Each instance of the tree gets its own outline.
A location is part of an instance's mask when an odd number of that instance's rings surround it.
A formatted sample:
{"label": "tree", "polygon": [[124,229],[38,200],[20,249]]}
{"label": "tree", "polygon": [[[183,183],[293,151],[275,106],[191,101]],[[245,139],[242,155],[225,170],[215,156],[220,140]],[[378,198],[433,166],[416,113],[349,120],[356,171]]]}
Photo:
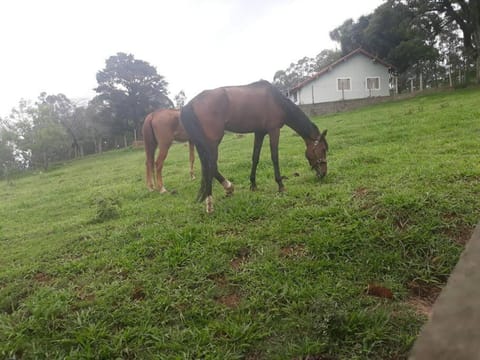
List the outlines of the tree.
{"label": "tree", "polygon": [[135,137],[145,116],[150,112],[161,107],[173,107],[173,104],[167,96],[168,92],[167,88],[168,84],[162,76],[158,74],[156,68],[142,60],[135,59],[132,54],[119,53],[107,59],[105,68],[97,73],[96,78],[99,86],[94,90],[98,93],[96,101],[97,104],[103,103],[103,115],[109,114],[110,118],[114,120],[114,124],[113,132],[118,135],[122,134],[126,142],[126,133],[133,132]]}
{"label": "tree", "polygon": [[70,115],[71,109],[71,103],[65,96],[61,94],[53,96],[42,92],[34,106],[30,106],[25,102],[21,102],[19,108],[13,110],[10,118],[16,120],[15,125],[17,133],[17,145],[18,150],[27,163],[26,167],[42,167],[47,170],[51,162],[64,160],[70,158],[71,141],[70,137],[64,124]]}
{"label": "tree", "polygon": [[407,0],[406,2],[416,13],[418,18],[425,23],[429,23],[433,17],[441,26],[442,30],[448,29],[448,25],[454,23],[459,28],[463,35],[464,56],[471,59],[476,68],[476,81],[480,84],[480,0],[457,0],[453,1],[447,0]]}
{"label": "tree", "polygon": [[291,63],[289,67],[285,70],[279,70],[274,74],[273,83],[278,89],[284,93],[286,93],[301,82],[310,77],[323,68],[340,58],[340,52],[333,50],[322,50],[315,58],[305,57],[301,58],[295,63]]}
{"label": "tree", "polygon": [[363,47],[367,50],[368,47],[364,39],[364,32],[368,25],[372,15],[369,15],[360,17],[356,23],[353,19],[348,19],[340,26],[336,28],[330,32],[330,38],[340,44],[343,55],[345,55],[355,50],[359,47]]}
{"label": "tree", "polygon": [[[421,74],[430,74],[435,71],[439,53],[435,46],[436,34],[434,28],[438,28],[438,24],[434,20],[427,25],[418,21],[414,10],[406,4],[393,0],[389,0],[376,8],[373,13],[362,17],[356,22],[350,19],[330,33],[332,40],[339,42],[344,55],[360,47],[395,66],[403,79]],[[430,82],[436,77],[432,75],[428,79]],[[399,83],[404,85],[406,80]]]}
{"label": "tree", "polygon": [[176,108],[182,108],[184,105],[186,101],[186,96],[184,91],[182,90],[176,95],[175,95],[174,99],[176,106]]}
{"label": "tree", "polygon": [[8,177],[8,175],[15,166],[16,163],[15,158],[15,150],[14,143],[15,135],[7,121],[0,118],[0,178]]}

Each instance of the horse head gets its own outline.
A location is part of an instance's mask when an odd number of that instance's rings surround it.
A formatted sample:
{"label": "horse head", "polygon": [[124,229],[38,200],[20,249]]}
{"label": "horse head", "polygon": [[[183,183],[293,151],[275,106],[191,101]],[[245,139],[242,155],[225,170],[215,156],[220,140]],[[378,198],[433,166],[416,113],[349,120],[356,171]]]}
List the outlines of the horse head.
{"label": "horse head", "polygon": [[305,155],[312,169],[316,171],[317,178],[323,178],[327,173],[327,158],[328,144],[326,138],[327,130],[325,130],[319,134],[317,138],[307,143],[307,147]]}

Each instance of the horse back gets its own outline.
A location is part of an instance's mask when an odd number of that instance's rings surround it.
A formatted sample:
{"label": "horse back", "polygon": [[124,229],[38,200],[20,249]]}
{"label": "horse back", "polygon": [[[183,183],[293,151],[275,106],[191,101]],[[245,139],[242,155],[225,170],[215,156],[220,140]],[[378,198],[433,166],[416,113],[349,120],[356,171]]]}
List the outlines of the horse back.
{"label": "horse back", "polygon": [[162,142],[168,144],[174,140],[183,142],[188,140],[188,136],[185,130],[180,122],[180,110],[174,109],[161,109],[152,113],[151,126],[157,142]]}
{"label": "horse back", "polygon": [[206,90],[193,99],[192,104],[195,112],[207,136],[212,139],[220,139],[226,129],[233,132],[244,133],[262,131],[267,131],[283,126],[285,118],[285,114],[281,107],[277,104],[269,86],[263,86],[261,84],[256,86],[250,85],[224,87],[211,90]]}

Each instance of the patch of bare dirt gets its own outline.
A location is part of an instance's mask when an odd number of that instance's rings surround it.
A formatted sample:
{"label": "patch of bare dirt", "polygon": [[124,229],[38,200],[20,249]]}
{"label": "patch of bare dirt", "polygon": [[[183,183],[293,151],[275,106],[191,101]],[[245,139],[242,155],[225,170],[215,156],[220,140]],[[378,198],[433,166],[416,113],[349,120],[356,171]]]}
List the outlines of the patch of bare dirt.
{"label": "patch of bare dirt", "polygon": [[425,316],[428,318],[430,318],[432,314],[433,303],[429,300],[425,300],[419,297],[411,297],[407,302],[415,311],[417,314]]}
{"label": "patch of bare dirt", "polygon": [[420,280],[413,280],[407,285],[411,295],[407,303],[411,305],[415,309],[417,313],[430,317],[431,315],[433,305],[439,295],[441,291],[441,287],[434,284],[430,284]]}
{"label": "patch of bare dirt", "polygon": [[460,245],[466,245],[466,244],[470,239],[472,235],[474,229],[468,226],[462,225],[460,226],[459,226],[447,229],[444,231],[445,235],[449,237],[451,240]]}
{"label": "patch of bare dirt", "polygon": [[137,301],[145,300],[146,294],[144,290],[141,286],[136,286],[133,291],[131,297],[132,300]]}
{"label": "patch of bare dirt", "polygon": [[224,273],[215,273],[217,274],[212,274],[207,277],[207,278],[211,280],[220,288],[224,288],[228,285],[228,281]]}
{"label": "patch of bare dirt", "polygon": [[77,293],[77,298],[80,300],[88,302],[93,302],[96,298],[96,297],[94,293],[88,293],[81,292]]}
{"label": "patch of bare dirt", "polygon": [[303,257],[307,255],[307,250],[304,244],[297,244],[289,246],[283,247],[280,250],[280,255],[285,258],[294,258]]}
{"label": "patch of bare dirt", "polygon": [[294,360],[332,360],[336,359],[330,356],[326,355],[316,354],[318,355],[307,355],[303,357],[299,358],[295,358]]}
{"label": "patch of bare dirt", "polygon": [[367,288],[366,289],[366,294],[372,296],[389,299],[393,299],[394,297],[393,292],[389,289],[383,286],[382,286],[375,284],[368,284]]}
{"label": "patch of bare dirt", "polygon": [[229,308],[237,308],[241,300],[241,296],[239,294],[235,293],[230,293],[232,294],[223,295],[216,298],[215,300],[219,303]]}
{"label": "patch of bare dirt", "polygon": [[243,265],[247,262],[250,255],[250,249],[246,247],[245,247],[238,249],[236,256],[230,261],[230,265],[235,271],[239,271]]}
{"label": "patch of bare dirt", "polygon": [[34,280],[38,283],[50,283],[53,279],[51,276],[45,273],[41,272],[37,272],[33,277]]}
{"label": "patch of bare dirt", "polygon": [[360,187],[356,189],[355,188],[353,195],[354,198],[363,198],[367,196],[370,192],[366,187]]}

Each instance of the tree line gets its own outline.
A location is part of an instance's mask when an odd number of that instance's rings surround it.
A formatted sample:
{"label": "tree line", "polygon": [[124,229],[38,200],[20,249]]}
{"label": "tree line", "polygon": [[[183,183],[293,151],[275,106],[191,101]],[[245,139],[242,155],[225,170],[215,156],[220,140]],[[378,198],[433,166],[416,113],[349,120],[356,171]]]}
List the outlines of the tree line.
{"label": "tree line", "polygon": [[[0,178],[28,169],[48,169],[53,162],[62,161],[127,145],[137,139],[144,116],[158,108],[175,106],[168,96],[168,83],[149,62],[133,58],[132,54],[118,53],[106,60],[105,67],[96,74],[97,85],[95,97],[89,101],[87,106],[80,106],[62,94],[51,94],[41,93],[34,103],[21,100],[8,117],[0,120]],[[275,71],[272,83],[285,92],[339,58],[360,47],[395,66],[399,80],[399,91],[407,89],[408,80],[422,75],[424,85],[430,87],[465,84],[470,81],[480,83],[480,0],[387,0],[370,14],[361,17],[356,20],[349,19],[330,32],[331,39],[339,44],[340,50],[323,49],[315,58],[304,57],[284,70]],[[178,108],[185,102],[185,95],[182,90],[174,99]]]}
{"label": "tree line", "polygon": [[[95,89],[96,95],[86,106],[77,104],[63,94],[51,94],[41,93],[34,103],[23,100],[12,110],[8,118],[0,119],[0,177],[5,177],[12,173],[28,169],[48,169],[52,163],[66,160],[119,147],[124,147],[137,139],[144,117],[155,109],[175,106],[168,96],[168,84],[164,77],[158,74],[156,68],[145,61],[136,59],[130,54],[118,53],[107,59],[105,67],[96,74],[97,85]],[[178,107],[185,101],[185,95],[182,90],[175,98]]]}
{"label": "tree line", "polygon": [[339,58],[360,47],[381,59],[395,66],[400,92],[409,89],[409,80],[421,77],[424,87],[455,86],[463,85],[473,82],[480,84],[480,0],[388,0],[369,14],[361,17],[357,20],[349,19],[330,32],[330,38],[340,46],[339,50],[322,50],[315,58],[307,57],[301,58],[286,69],[277,71],[274,76],[274,83],[285,92]]}

